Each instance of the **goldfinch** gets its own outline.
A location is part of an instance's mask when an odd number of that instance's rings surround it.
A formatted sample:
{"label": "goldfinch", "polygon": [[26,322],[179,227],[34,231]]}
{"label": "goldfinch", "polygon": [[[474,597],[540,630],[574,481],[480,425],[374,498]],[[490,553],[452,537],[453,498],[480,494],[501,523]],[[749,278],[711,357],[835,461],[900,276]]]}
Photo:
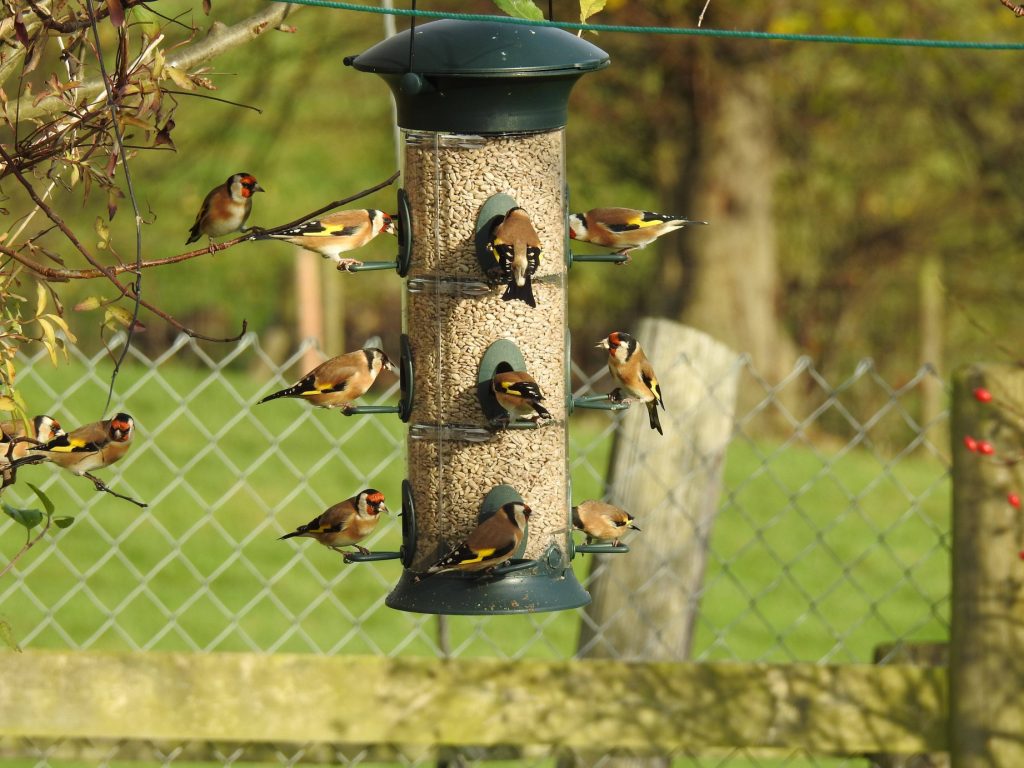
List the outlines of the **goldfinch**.
{"label": "goldfinch", "polygon": [[380,210],[372,209],[358,209],[341,211],[277,232],[258,232],[254,239],[275,239],[282,240],[320,254],[337,262],[337,269],[344,271],[363,263],[359,260],[339,255],[364,246],[381,233],[396,234],[396,227],[392,216]]}
{"label": "goldfinch", "polygon": [[[664,435],[657,412],[659,403],[664,410],[663,396],[653,368],[636,339],[628,333],[615,331],[595,345],[608,350],[608,367],[613,379],[629,396],[645,403],[648,409],[651,428]],[[624,399],[620,390],[616,389],[612,394],[612,399],[621,401]]]}
{"label": "goldfinch", "polygon": [[539,237],[528,215],[524,209],[516,207],[509,210],[504,217],[494,228],[488,247],[496,262],[496,269],[501,275],[507,286],[501,299],[508,301],[515,299],[523,301],[532,307],[537,307],[532,288],[532,278],[540,263],[542,252]]}
{"label": "goldfinch", "polygon": [[29,422],[27,430],[25,421],[20,419],[0,422],[0,467],[7,465],[12,461],[24,457],[29,449],[48,442],[54,438],[66,434],[57,420],[47,415],[37,415]]}
{"label": "goldfinch", "polygon": [[475,572],[494,568],[512,558],[522,540],[528,520],[532,511],[528,506],[520,502],[511,502],[504,505],[475,528],[464,542],[453,549],[442,559],[427,569],[424,575],[431,575],[451,571]]}
{"label": "goldfinch", "polygon": [[634,522],[634,516],[616,506],[598,500],[588,500],[572,508],[572,520],[574,527],[586,533],[588,544],[592,539],[607,540],[612,540],[614,546],[620,546],[620,539],[625,533],[627,529],[641,530]]}
{"label": "goldfinch", "polygon": [[186,244],[190,244],[200,239],[202,235],[217,237],[241,230],[250,214],[252,206],[252,194],[265,191],[250,173],[235,173],[223,184],[212,189],[206,196],[189,234]]}
{"label": "goldfinch", "polygon": [[257,404],[283,397],[302,398],[314,406],[326,408],[341,408],[344,412],[353,408],[352,402],[365,393],[371,387],[381,370],[385,368],[396,373],[397,368],[380,348],[365,348],[329,359],[305,375],[302,379],[292,386],[273,393],[260,400]]}
{"label": "goldfinch", "polygon": [[690,224],[707,224],[706,221],[689,220],[683,217],[628,208],[610,207],[593,209],[586,212],[569,214],[568,221],[570,238],[614,249],[619,254],[627,256],[627,261],[632,250],[645,247],[661,236]]}
{"label": "goldfinch", "polygon": [[71,432],[58,435],[42,445],[29,448],[24,457],[12,463],[12,469],[20,465],[44,461],[55,464],[79,476],[85,475],[93,470],[106,467],[123,457],[129,450],[134,434],[134,419],[126,413],[117,413],[113,418],[79,427]]}
{"label": "goldfinch", "polygon": [[538,421],[552,419],[551,414],[539,402],[545,399],[536,381],[526,371],[514,371],[508,363],[501,363],[492,380],[492,391],[497,401],[508,413],[510,419],[519,418]]}
{"label": "goldfinch", "polygon": [[368,550],[357,543],[371,534],[377,525],[381,512],[390,512],[385,504],[385,496],[376,489],[368,488],[356,495],[332,506],[308,523],[300,526],[294,531],[281,536],[279,540],[295,537],[310,537],[329,548],[340,552],[340,547],[352,545],[362,554],[369,554]]}

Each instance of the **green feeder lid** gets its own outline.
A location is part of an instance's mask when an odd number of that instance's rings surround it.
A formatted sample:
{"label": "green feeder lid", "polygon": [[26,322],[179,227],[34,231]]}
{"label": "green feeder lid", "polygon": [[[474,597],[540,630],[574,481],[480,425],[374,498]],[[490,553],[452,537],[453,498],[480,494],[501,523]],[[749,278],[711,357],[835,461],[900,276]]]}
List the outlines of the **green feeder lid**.
{"label": "green feeder lid", "polygon": [[567,121],[567,103],[570,90],[580,75],[606,67],[611,59],[603,50],[559,28],[486,21],[442,20],[416,26],[411,46],[409,30],[382,41],[365,52],[345,59],[347,65],[382,76],[391,88],[397,103],[399,126],[405,129],[485,134],[550,130],[563,127]]}

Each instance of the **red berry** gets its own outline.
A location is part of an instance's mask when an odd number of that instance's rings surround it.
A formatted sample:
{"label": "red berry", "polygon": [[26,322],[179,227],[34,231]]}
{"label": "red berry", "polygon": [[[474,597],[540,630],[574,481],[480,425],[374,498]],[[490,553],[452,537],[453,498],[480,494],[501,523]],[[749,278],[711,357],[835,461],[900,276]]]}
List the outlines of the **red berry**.
{"label": "red berry", "polygon": [[1024,550],[1021,550],[1018,554],[1019,558],[1022,560],[1024,560]]}
{"label": "red berry", "polygon": [[995,452],[994,446],[990,442],[986,441],[978,441],[977,448],[978,452],[984,455],[993,455]]}
{"label": "red berry", "polygon": [[978,387],[973,390],[973,394],[976,400],[983,403],[987,403],[991,401],[993,397],[990,391],[982,387]]}
{"label": "red berry", "polygon": [[973,437],[968,435],[963,438],[964,445],[968,451],[975,452],[978,450],[978,443]]}
{"label": "red berry", "polygon": [[1019,509],[1021,506],[1021,500],[1019,495],[1015,493],[1010,493],[1007,497],[1008,502],[1014,507]]}

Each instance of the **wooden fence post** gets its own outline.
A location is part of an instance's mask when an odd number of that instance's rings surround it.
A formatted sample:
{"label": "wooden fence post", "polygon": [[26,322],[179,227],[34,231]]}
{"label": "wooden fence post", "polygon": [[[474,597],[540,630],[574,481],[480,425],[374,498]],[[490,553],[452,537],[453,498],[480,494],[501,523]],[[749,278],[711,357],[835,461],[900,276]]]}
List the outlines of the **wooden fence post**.
{"label": "wooden fence post", "polygon": [[[642,531],[629,539],[630,554],[595,556],[589,588],[593,598],[581,627],[578,656],[653,661],[675,661],[688,659],[706,563],[708,539],[718,507],[725,453],[732,433],[740,367],[737,354],[702,332],[665,319],[646,318],[632,331],[654,366],[663,390],[666,409],[661,415],[664,437],[650,429],[645,408],[634,406],[622,422],[616,436],[610,468],[610,501],[635,514]],[[636,764],[651,765],[649,758]]]}
{"label": "wooden fence post", "polygon": [[[1011,500],[1010,494],[1024,494],[1024,367],[1007,365],[971,365],[956,372],[953,382],[952,448],[953,456],[953,550],[952,617],[950,659],[951,712],[950,719],[950,747],[952,768],[1018,768],[1024,765],[1024,563],[1019,554],[1024,548],[1024,515]],[[967,436],[993,445],[994,452],[989,456],[986,446],[972,452],[964,443]],[[979,387],[992,394],[990,403],[974,394]]]}

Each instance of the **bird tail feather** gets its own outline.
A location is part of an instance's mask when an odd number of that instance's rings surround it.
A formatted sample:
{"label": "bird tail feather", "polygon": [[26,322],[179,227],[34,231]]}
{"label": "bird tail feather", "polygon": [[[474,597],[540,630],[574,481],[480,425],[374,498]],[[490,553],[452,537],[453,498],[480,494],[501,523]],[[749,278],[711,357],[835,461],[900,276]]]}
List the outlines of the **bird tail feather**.
{"label": "bird tail feather", "polygon": [[658,404],[656,400],[652,400],[646,404],[649,413],[650,425],[652,429],[656,429],[660,434],[664,434],[657,411]]}
{"label": "bird tail feather", "polygon": [[517,299],[525,302],[531,307],[536,307],[536,302],[532,288],[532,280],[528,275],[523,286],[517,286],[514,280],[510,280],[502,297],[503,301],[509,301],[513,299]]}
{"label": "bird tail feather", "polygon": [[303,381],[292,386],[273,393],[261,399],[257,404],[261,404],[271,400],[277,399],[283,397],[297,397],[302,395],[306,390],[305,383],[307,382]]}

